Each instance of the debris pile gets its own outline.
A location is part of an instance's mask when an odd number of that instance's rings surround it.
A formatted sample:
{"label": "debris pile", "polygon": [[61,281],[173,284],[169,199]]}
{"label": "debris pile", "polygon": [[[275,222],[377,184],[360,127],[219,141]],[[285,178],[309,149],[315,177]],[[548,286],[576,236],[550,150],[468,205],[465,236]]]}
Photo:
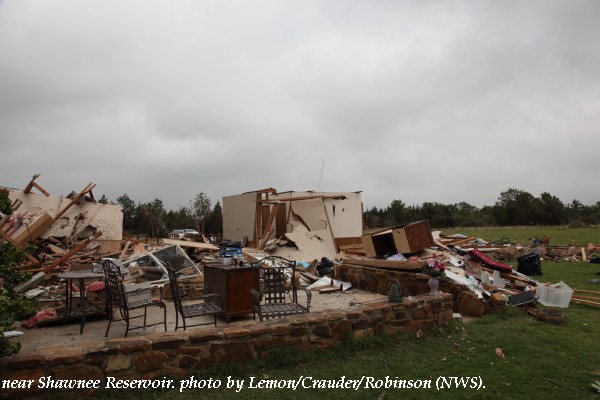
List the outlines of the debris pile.
{"label": "debris pile", "polygon": [[[74,280],[68,292],[65,280],[60,278],[61,273],[76,271],[89,271],[102,272],[101,262],[103,258],[113,258],[121,261],[126,271],[125,283],[138,283],[149,281],[159,290],[163,289],[164,283],[168,281],[166,266],[174,267],[190,292],[202,284],[202,263],[217,262],[216,256],[217,246],[183,240],[166,239],[154,245],[143,240],[123,240],[122,223],[122,212],[120,206],[96,202],[92,191],[96,184],[90,183],[79,192],[73,192],[64,197],[53,197],[35,181],[40,175],[35,175],[23,190],[0,188],[11,201],[12,215],[0,215],[0,240],[8,241],[18,248],[29,250],[26,263],[17,266],[18,271],[32,273],[32,278],[16,287],[16,291],[37,299],[40,312],[23,325],[29,327],[63,318],[65,314],[66,293],[72,293],[70,297],[77,299],[81,289]],[[86,315],[102,315],[106,313],[104,283],[101,279],[86,279]],[[36,188],[41,194],[33,193]]]}
{"label": "debris pile", "polygon": [[[516,245],[509,242],[489,243],[479,238],[460,235],[446,236],[439,232],[430,232],[426,221],[420,221],[410,224],[386,228],[362,236],[363,247],[356,245],[347,247],[342,263],[351,265],[396,271],[419,273],[428,259],[435,257],[446,264],[446,281],[461,286],[461,293],[455,293],[455,309],[465,309],[463,302],[468,301],[468,315],[478,315],[511,305],[521,306],[525,309],[533,309],[538,302],[547,307],[567,307],[571,301],[592,306],[600,306],[600,292],[584,293],[576,289],[572,289],[562,282],[558,284],[540,283],[535,277],[542,274],[541,260],[568,261],[572,262],[587,261],[591,262],[596,256],[596,246],[592,244],[585,246],[550,246],[550,237],[546,237],[530,246]],[[548,322],[559,313],[549,311],[542,314]],[[514,268],[505,262],[515,261],[519,264]]]}
{"label": "debris pile", "polygon": [[[49,310],[36,316],[29,324],[34,325],[48,319],[61,318],[67,291],[65,281],[59,278],[60,273],[83,270],[102,272],[102,258],[117,259],[124,269],[126,282],[139,284],[150,281],[163,298],[170,298],[167,268],[175,268],[184,295],[203,289],[204,267],[213,265],[238,267],[271,256],[278,256],[293,260],[303,267],[294,279],[302,280],[302,285],[320,293],[347,291],[353,284],[336,276],[336,268],[342,264],[415,274],[420,273],[426,260],[434,258],[446,264],[446,279],[460,289],[452,292],[458,308],[478,315],[508,305],[529,306],[537,300],[550,307],[566,307],[570,301],[596,306],[600,304],[597,292],[585,293],[560,285],[543,285],[532,277],[541,274],[541,260],[600,262],[597,246],[551,246],[547,236],[535,241],[533,247],[508,242],[488,243],[479,238],[460,235],[446,236],[439,232],[432,232],[426,220],[385,228],[366,234],[362,233],[362,204],[359,192],[349,193],[278,192],[271,188],[223,198],[224,241],[218,244],[167,237],[155,243],[123,237],[121,207],[97,202],[92,194],[96,184],[91,183],[65,197],[53,197],[35,181],[40,175],[35,175],[23,190],[0,188],[9,194],[13,211],[11,215],[0,215],[0,238],[22,249],[31,244],[35,249],[18,269],[34,276],[15,290],[39,299],[40,311]],[[100,314],[106,312],[103,283],[99,279],[86,282],[87,302]],[[74,284],[68,293],[78,293],[81,289]],[[516,270],[506,262],[519,262]],[[254,218],[239,215],[242,211],[250,213]],[[34,188],[42,194],[33,193]]]}

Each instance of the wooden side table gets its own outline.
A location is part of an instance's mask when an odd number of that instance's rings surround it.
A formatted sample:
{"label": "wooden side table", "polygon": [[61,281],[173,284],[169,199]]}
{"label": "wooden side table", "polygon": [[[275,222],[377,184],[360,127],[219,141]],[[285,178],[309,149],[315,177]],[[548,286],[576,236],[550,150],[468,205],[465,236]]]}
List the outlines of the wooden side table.
{"label": "wooden side table", "polygon": [[204,267],[205,283],[205,287],[211,292],[220,295],[223,300],[223,313],[228,324],[232,317],[247,315],[253,313],[253,299],[251,295],[251,289],[254,288],[254,281],[253,270],[251,266],[236,267],[208,265]]}

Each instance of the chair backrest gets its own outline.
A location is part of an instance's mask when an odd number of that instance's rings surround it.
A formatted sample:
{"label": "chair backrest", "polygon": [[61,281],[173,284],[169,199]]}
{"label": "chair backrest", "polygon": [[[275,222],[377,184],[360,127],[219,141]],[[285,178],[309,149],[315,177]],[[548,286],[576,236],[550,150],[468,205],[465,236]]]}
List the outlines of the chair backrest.
{"label": "chair backrest", "polygon": [[296,262],[277,256],[268,256],[253,264],[255,277],[255,289],[259,292],[266,303],[286,303],[286,296],[289,292],[291,302],[297,302],[297,288],[295,280]]}
{"label": "chair backrest", "polygon": [[169,280],[171,286],[171,290],[174,304],[177,311],[183,312],[183,308],[181,299],[181,295],[178,284],[175,271],[172,267],[168,266],[167,268]]}
{"label": "chair backrest", "polygon": [[123,291],[122,282],[122,277],[120,267],[111,259],[108,258],[103,260],[102,264],[106,281],[107,294],[111,304],[119,306],[121,308],[121,312],[127,312],[127,304],[126,297]]}

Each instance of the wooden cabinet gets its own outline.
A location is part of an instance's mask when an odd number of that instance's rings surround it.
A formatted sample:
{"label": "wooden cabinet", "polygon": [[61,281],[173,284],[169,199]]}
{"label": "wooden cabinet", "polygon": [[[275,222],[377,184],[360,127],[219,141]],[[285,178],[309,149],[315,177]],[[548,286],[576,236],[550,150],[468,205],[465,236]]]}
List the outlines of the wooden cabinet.
{"label": "wooden cabinet", "polygon": [[423,220],[408,224],[396,226],[367,234],[362,236],[362,240],[366,255],[369,257],[380,257],[386,254],[392,254],[401,253],[406,254],[418,252],[434,244],[433,238],[427,220]]}
{"label": "wooden cabinet", "polygon": [[227,323],[233,317],[245,315],[253,313],[253,300],[251,294],[251,290],[254,286],[254,280],[252,267],[237,267],[208,265],[204,267],[205,282],[205,286],[210,292],[215,293],[221,296],[223,300],[223,308]]}

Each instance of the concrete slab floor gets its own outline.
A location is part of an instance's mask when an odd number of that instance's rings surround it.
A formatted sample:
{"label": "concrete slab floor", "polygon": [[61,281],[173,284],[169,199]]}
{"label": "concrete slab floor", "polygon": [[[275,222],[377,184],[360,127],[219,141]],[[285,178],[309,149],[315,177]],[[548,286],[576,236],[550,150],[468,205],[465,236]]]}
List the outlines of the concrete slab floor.
{"label": "concrete slab floor", "polygon": [[[25,334],[8,340],[21,342],[21,350],[19,354],[34,352],[39,348],[61,346],[67,347],[78,346],[84,343],[124,337],[125,329],[125,323],[121,321],[113,322],[107,337],[104,336],[109,322],[105,319],[87,320],[82,334],[79,333],[80,329],[79,318],[70,322],[28,329],[22,328],[15,329]],[[343,292],[323,293],[313,292],[310,312],[332,310],[348,310],[358,304],[363,304],[387,301],[387,296],[352,288]],[[253,316],[250,314],[246,316],[233,318],[228,325],[223,317],[217,318],[217,326],[221,327],[239,325],[253,320]],[[130,331],[127,337],[138,337],[157,332],[164,332],[164,327],[160,325],[156,325],[143,329]],[[167,331],[172,333],[175,329],[175,310],[172,302],[167,300]],[[149,323],[162,322],[162,310],[154,307],[149,309],[148,317]],[[198,323],[203,319],[211,323],[212,317],[199,317],[191,320]],[[298,294],[300,302],[305,304],[305,294],[301,290]],[[202,326],[187,329],[207,329],[215,327],[211,324]],[[179,331],[182,331],[181,320]],[[139,322],[134,320],[133,325]]]}

